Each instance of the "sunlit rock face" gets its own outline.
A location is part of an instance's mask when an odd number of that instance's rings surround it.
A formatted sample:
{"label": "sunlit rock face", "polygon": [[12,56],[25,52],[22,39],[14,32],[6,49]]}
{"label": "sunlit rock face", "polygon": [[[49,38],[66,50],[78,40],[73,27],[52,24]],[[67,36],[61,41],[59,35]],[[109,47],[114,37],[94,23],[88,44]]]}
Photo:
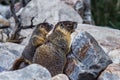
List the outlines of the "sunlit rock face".
{"label": "sunlit rock face", "polygon": [[22,22],[22,23],[25,27],[25,25],[29,25],[31,24],[31,20],[34,16],[35,18],[34,17],[33,22],[34,24],[38,24],[44,22],[46,19],[46,23],[47,22],[54,24],[55,24],[60,21],[70,20],[71,21],[75,21],[81,23],[82,23],[82,20],[78,13],[70,6],[66,4],[64,4],[66,3],[60,0],[33,0],[29,2],[23,10],[21,14],[20,14]]}

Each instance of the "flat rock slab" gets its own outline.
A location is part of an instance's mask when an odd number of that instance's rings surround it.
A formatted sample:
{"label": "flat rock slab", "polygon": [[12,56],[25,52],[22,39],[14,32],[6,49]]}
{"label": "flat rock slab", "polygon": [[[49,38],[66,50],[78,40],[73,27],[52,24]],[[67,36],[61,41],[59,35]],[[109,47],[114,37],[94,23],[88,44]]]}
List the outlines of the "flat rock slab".
{"label": "flat rock slab", "polygon": [[51,75],[47,69],[37,64],[31,64],[33,65],[29,65],[28,67],[18,70],[14,71],[10,71],[2,72],[0,74],[0,80],[50,80],[51,76]]}
{"label": "flat rock slab", "polygon": [[120,64],[112,64],[108,66],[105,71],[101,73],[101,74],[97,80],[120,80]]}
{"label": "flat rock slab", "polygon": [[96,80],[96,79],[102,70],[103,70],[111,63],[112,63],[111,59],[109,57],[103,50],[99,45],[97,42],[89,33],[85,32],[80,32],[82,33],[78,33],[77,37],[76,35],[72,43],[72,49],[70,53],[67,57],[67,63],[65,68],[65,72],[69,77],[72,80]]}
{"label": "flat rock slab", "polygon": [[23,50],[25,46],[20,45],[13,43],[7,42],[5,43],[0,43],[0,66],[4,69],[9,70],[12,66],[15,60],[19,57],[20,57]]}

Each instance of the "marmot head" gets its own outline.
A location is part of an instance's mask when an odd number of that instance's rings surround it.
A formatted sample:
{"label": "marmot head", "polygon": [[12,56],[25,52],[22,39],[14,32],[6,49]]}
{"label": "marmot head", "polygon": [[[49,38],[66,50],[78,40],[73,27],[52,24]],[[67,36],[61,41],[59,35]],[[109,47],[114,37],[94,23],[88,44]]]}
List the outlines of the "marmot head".
{"label": "marmot head", "polygon": [[41,24],[37,25],[37,29],[39,30],[44,29],[48,32],[52,30],[53,26],[52,24],[45,22],[43,23],[39,23]]}
{"label": "marmot head", "polygon": [[62,22],[58,22],[55,26],[55,29],[58,27],[62,28],[66,30],[71,33],[74,32],[77,27],[77,22],[69,21],[60,21]]}
{"label": "marmot head", "polygon": [[53,26],[52,24],[46,23],[42,23],[38,24],[32,35],[31,39],[32,45],[37,47],[38,46],[44,43],[46,37],[51,30],[52,30]]}

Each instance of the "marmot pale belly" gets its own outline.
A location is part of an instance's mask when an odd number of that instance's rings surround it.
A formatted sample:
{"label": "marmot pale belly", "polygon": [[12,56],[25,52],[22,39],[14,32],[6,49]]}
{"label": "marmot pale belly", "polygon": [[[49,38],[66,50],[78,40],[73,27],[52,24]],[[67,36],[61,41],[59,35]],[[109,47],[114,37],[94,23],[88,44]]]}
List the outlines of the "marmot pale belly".
{"label": "marmot pale belly", "polygon": [[38,47],[36,50],[35,54],[33,58],[33,63],[36,63],[41,65],[45,67],[49,70],[52,75],[53,76],[57,74],[63,73],[63,69],[65,65],[66,61],[66,55],[69,51],[70,50],[71,34],[75,29],[77,27],[77,23],[76,22],[68,21],[63,21],[61,22],[60,22],[56,24],[54,29],[51,35],[48,36],[48,41],[44,44]]}
{"label": "marmot pale belly", "polygon": [[12,68],[12,70],[14,70],[19,69],[22,63],[24,62],[25,65],[26,63],[26,65],[31,63],[35,52],[36,48],[46,42],[47,38],[46,40],[46,35],[52,30],[53,26],[52,24],[46,23],[42,23],[38,25],[37,26],[35,30],[34,30],[28,44],[23,51],[22,56],[18,59],[16,60]]}

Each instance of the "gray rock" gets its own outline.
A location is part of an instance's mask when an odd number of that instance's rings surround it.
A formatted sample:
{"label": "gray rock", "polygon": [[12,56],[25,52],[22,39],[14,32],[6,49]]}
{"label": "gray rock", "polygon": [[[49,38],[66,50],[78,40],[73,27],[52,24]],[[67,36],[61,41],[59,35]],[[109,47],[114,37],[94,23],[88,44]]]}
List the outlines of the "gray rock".
{"label": "gray rock", "polygon": [[120,49],[116,49],[111,51],[108,53],[108,54],[112,60],[114,62],[112,63],[119,64],[120,64]]}
{"label": "gray rock", "polygon": [[69,5],[73,7],[78,0],[60,0],[62,1]]}
{"label": "gray rock", "polygon": [[91,1],[92,0],[60,0],[62,1],[74,8],[82,18],[83,19],[83,23],[90,24],[94,24],[92,17],[91,8],[91,3],[90,5]]}
{"label": "gray rock", "polygon": [[5,71],[7,70],[5,69],[4,68],[0,66],[0,72]]}
{"label": "gray rock", "polygon": [[59,74],[53,77],[52,76],[52,80],[69,80],[69,78],[64,74]]}
{"label": "gray rock", "polygon": [[113,50],[118,49],[120,48],[120,30],[110,28],[106,27],[95,26],[91,25],[83,24],[78,24],[78,26],[76,30],[73,35],[73,37],[77,35],[78,33],[82,31],[86,31],[90,33],[98,42],[102,48],[103,48],[106,53],[108,53]]}
{"label": "gray rock", "polygon": [[0,33],[0,42],[6,42],[7,37],[8,38],[6,34],[5,34],[3,30],[1,30]]}
{"label": "gray rock", "polygon": [[[0,3],[0,16],[1,14],[4,18],[9,19],[12,15],[10,8],[10,6],[8,5],[1,5]],[[19,2],[14,5],[15,6],[14,9],[15,7],[15,12],[17,12],[22,8],[22,4]],[[10,2],[8,0],[6,1]],[[27,0],[25,0],[25,1],[26,1]]]}
{"label": "gray rock", "polygon": [[5,18],[10,18],[11,15],[10,6],[5,6],[0,4],[0,15],[1,15]]}
{"label": "gray rock", "polygon": [[21,18],[23,26],[30,25],[31,23],[31,18],[34,17],[35,17],[33,20],[34,25],[41,23],[45,20],[50,23],[55,24],[59,21],[63,21],[68,20],[75,21],[81,23],[82,23],[82,20],[78,13],[71,7],[66,4],[63,2],[59,0],[33,0],[29,2],[23,10],[21,16]]}
{"label": "gray rock", "polygon": [[22,40],[21,45],[25,45],[25,47],[28,43],[31,37],[32,33],[34,29],[24,29],[26,30],[21,30],[20,34],[22,34],[20,35],[27,38],[23,39],[23,42]]}
{"label": "gray rock", "polygon": [[67,56],[67,60],[68,58],[67,63],[65,69],[65,73],[69,76],[71,80],[96,80],[96,79],[102,70],[103,70],[111,63],[112,63],[111,59],[108,56],[98,44],[96,40],[88,33],[86,32],[81,32],[83,33],[79,33],[74,39],[72,43],[72,49],[71,53]]}
{"label": "gray rock", "polygon": [[24,46],[13,43],[12,43],[6,42],[8,43],[0,43],[0,66],[5,69],[9,70],[12,66],[15,60],[19,57],[20,57],[22,52],[24,48]]}
{"label": "gray rock", "polygon": [[120,80],[120,64],[112,64],[108,66],[105,71],[101,73],[101,74],[97,80]]}
{"label": "gray rock", "polygon": [[0,28],[2,25],[2,27],[6,26],[4,27],[8,26],[9,27],[10,26],[10,22],[2,16],[0,14]]}
{"label": "gray rock", "polygon": [[120,30],[110,28],[106,27],[95,26],[91,25],[82,24],[78,24],[78,26],[75,32],[72,34],[72,38],[74,39],[74,38],[78,33],[82,31],[86,31],[90,33],[97,41],[99,44],[108,55],[110,56],[114,63],[120,64]]}
{"label": "gray rock", "polygon": [[51,76],[48,70],[45,68],[37,64],[32,64],[30,65],[25,68],[19,70],[13,71],[8,71],[0,73],[0,80],[50,80]]}

